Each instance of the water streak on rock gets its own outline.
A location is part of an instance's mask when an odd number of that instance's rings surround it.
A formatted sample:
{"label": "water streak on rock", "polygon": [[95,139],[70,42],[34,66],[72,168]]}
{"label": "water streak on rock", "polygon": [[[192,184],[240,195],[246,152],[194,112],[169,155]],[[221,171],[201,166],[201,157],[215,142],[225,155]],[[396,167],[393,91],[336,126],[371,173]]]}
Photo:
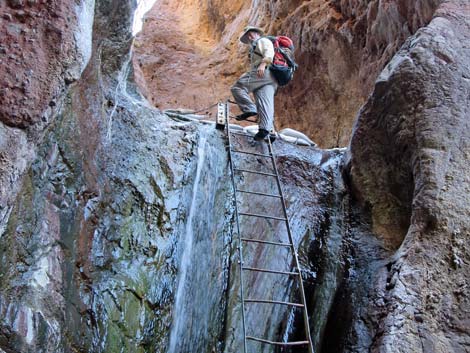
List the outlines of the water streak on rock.
{"label": "water streak on rock", "polygon": [[207,138],[205,134],[207,134],[207,130],[201,130],[201,134],[197,151],[198,156],[196,174],[194,181],[191,202],[188,217],[186,223],[186,228],[182,238],[179,241],[183,248],[183,252],[181,256],[180,270],[179,271],[178,285],[175,296],[175,302],[172,327],[170,341],[169,353],[173,353],[177,352],[178,343],[181,338],[181,331],[187,319],[185,303],[184,301],[187,282],[187,275],[188,269],[191,265],[194,237],[193,219],[195,214],[198,210],[197,205],[200,179],[202,170],[206,156],[206,146]]}

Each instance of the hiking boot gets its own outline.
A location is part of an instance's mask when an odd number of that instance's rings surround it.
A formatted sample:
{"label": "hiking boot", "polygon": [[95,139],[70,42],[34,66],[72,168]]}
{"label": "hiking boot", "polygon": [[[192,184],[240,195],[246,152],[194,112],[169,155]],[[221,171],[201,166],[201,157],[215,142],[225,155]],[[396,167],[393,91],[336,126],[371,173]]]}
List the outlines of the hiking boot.
{"label": "hiking boot", "polygon": [[259,129],[259,130],[256,135],[255,133],[254,140],[259,141],[261,141],[265,139],[269,134],[269,132],[267,130],[263,129]]}
{"label": "hiking boot", "polygon": [[271,143],[275,142],[275,141],[277,137],[278,136],[274,133],[269,133],[269,137],[268,137]]}
{"label": "hiking boot", "polygon": [[240,121],[248,119],[249,117],[257,115],[257,112],[246,112],[236,116],[235,119],[238,121]]}

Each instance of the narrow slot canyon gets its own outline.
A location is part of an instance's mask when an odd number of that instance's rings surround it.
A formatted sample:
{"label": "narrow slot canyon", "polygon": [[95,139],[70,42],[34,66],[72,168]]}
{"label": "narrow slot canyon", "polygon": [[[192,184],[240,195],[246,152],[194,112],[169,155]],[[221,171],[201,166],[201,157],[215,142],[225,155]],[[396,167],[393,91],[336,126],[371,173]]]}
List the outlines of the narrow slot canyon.
{"label": "narrow slot canyon", "polygon": [[[157,0],[153,3],[133,0],[6,0],[0,4],[0,275],[0,353],[193,353],[310,353],[306,346],[278,346],[250,340],[244,352],[244,324],[250,335],[283,343],[304,341],[307,321],[314,353],[468,353],[470,348],[470,212],[470,176],[468,168],[470,153],[470,7],[467,0]],[[253,141],[250,124],[231,125],[236,136],[215,128],[215,103],[231,98],[231,85],[248,69],[247,47],[238,40],[247,24],[261,27],[267,34],[286,35],[293,39],[298,68],[291,83],[279,89],[275,97],[275,128],[279,132],[289,128],[305,134],[303,140],[278,138],[273,143]],[[306,318],[297,305],[302,296],[292,272],[297,257],[305,291]],[[241,257],[238,236],[254,236],[258,242],[246,243]],[[270,269],[276,273],[241,274],[243,266],[253,269]],[[272,305],[240,301],[242,286],[247,299],[277,302]],[[282,186],[284,210],[278,206],[279,182]],[[269,248],[267,241],[285,246]],[[286,216],[290,229],[280,221]],[[286,249],[286,233],[292,244]],[[143,29],[136,31],[141,16]]]}

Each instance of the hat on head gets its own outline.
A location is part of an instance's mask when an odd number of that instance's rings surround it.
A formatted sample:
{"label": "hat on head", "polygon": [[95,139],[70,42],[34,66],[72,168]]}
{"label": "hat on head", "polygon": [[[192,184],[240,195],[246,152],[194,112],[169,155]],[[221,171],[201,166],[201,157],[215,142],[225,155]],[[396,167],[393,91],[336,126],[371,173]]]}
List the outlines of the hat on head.
{"label": "hat on head", "polygon": [[257,32],[262,36],[263,34],[264,36],[264,32],[261,28],[252,26],[246,26],[243,31],[242,33],[243,33],[240,37],[240,41],[245,44],[249,44],[249,41],[247,37],[248,32],[252,31]]}

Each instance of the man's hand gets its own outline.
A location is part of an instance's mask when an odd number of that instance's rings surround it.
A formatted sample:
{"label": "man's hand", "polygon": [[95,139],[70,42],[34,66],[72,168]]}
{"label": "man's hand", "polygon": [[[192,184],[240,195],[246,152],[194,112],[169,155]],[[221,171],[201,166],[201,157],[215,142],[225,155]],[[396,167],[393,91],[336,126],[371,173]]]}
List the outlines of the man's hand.
{"label": "man's hand", "polygon": [[259,66],[257,70],[257,75],[259,78],[263,78],[265,73],[266,65],[265,61],[264,63],[263,61]]}

